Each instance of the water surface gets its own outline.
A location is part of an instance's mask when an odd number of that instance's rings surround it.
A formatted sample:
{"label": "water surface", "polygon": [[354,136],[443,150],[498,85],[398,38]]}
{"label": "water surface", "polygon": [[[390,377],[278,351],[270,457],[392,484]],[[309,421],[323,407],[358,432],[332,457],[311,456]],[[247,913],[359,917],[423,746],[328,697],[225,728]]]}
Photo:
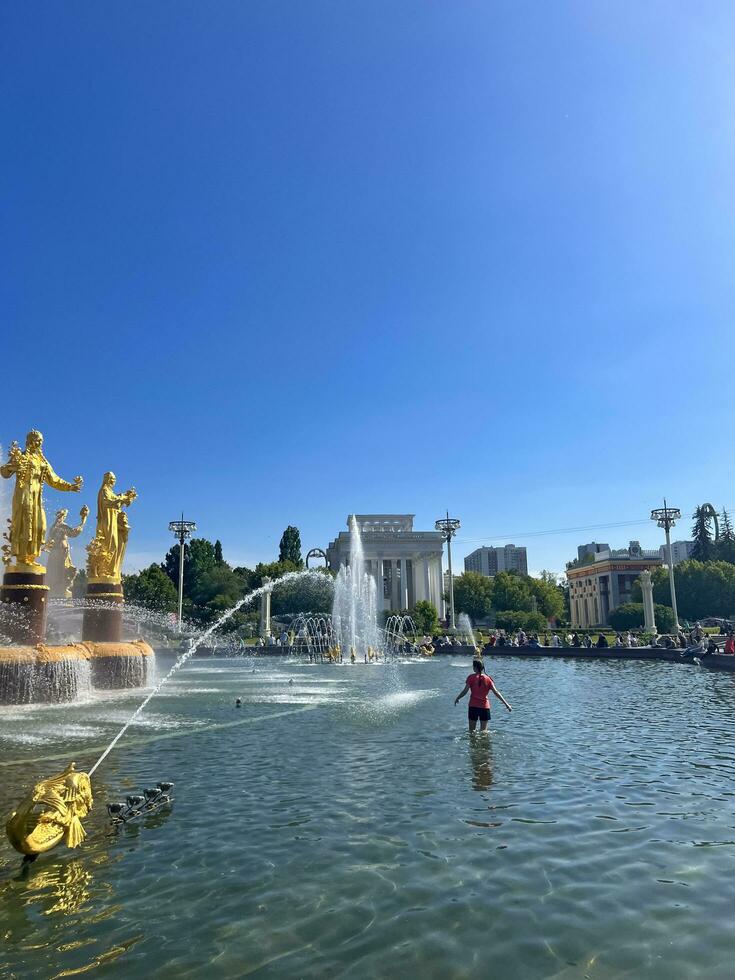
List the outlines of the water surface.
{"label": "water surface", "polygon": [[[17,880],[18,857],[3,839],[0,850],[0,977],[61,977],[89,971],[103,977],[234,977],[645,978],[731,977],[731,923],[735,910],[735,685],[733,676],[675,664],[505,660],[489,667],[515,712],[494,708],[490,737],[465,733],[466,708],[452,706],[469,668],[450,658],[405,665],[300,666],[262,658],[251,660],[193,660],[178,673],[94,776],[97,805],[86,822],[89,838],[77,852],[61,849],[38,859],[26,880]],[[0,708],[0,811],[8,813],[28,785],[73,759],[87,768],[133,710],[140,695],[105,694],[78,706]],[[163,778],[177,783],[174,809],[111,834],[103,804]]]}

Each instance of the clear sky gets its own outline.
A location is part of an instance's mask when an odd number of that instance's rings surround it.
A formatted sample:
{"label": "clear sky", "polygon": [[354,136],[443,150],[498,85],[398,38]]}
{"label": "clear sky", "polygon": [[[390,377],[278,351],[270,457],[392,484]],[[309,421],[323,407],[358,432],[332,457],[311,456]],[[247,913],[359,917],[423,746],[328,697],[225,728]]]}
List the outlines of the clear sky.
{"label": "clear sky", "polygon": [[[158,560],[169,544],[167,522],[183,511],[238,564],[273,559],[284,526],[298,524],[305,547],[326,546],[351,512],[413,512],[424,529],[447,508],[462,519],[458,558],[480,544],[527,543],[530,567],[561,570],[583,540],[659,544],[661,532],[649,524],[521,538],[520,533],[643,520],[665,494],[688,515],[698,502],[735,506],[732,451],[735,276],[735,4],[641,0],[554,2],[435,0],[182,0],[5,4],[0,32],[3,405],[0,438],[4,446],[34,425],[44,432],[48,457],[62,476],[85,475],[88,504],[108,467],[141,495],[130,512],[132,565]],[[48,492],[47,510],[59,505],[60,495]]]}

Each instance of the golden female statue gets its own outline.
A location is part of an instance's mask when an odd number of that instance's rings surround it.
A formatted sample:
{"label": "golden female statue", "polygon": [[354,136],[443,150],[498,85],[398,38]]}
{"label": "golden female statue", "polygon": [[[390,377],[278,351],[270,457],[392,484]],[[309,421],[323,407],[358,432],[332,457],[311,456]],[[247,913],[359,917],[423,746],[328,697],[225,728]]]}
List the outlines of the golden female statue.
{"label": "golden female statue", "polygon": [[77,574],[77,569],[72,563],[68,539],[78,537],[83,529],[90,510],[85,504],[80,510],[80,522],[75,528],[66,523],[68,509],[57,510],[56,518],[49,532],[45,548],[49,553],[47,568],[47,578],[51,596],[55,598],[72,598],[72,586]]}
{"label": "golden female statue", "polygon": [[96,535],[88,547],[88,573],[90,582],[103,581],[119,583],[121,579],[121,568],[127,543],[129,527],[126,516],[121,509],[130,505],[138,496],[134,487],[121,494],[115,494],[114,489],[116,478],[114,473],[106,472],[103,478],[103,482],[98,494]]}
{"label": "golden female statue", "polygon": [[57,476],[42,451],[43,435],[33,429],[27,436],[24,452],[20,450],[16,441],[10,446],[8,462],[0,467],[0,475],[6,479],[14,475],[16,479],[12,503],[12,513],[9,529],[4,536],[7,542],[2,548],[4,562],[8,565],[13,562],[12,571],[44,572],[43,566],[37,563],[46,539],[46,518],[43,505],[43,489],[44,483],[58,491],[79,492],[83,484],[82,476],[77,476],[71,484]]}

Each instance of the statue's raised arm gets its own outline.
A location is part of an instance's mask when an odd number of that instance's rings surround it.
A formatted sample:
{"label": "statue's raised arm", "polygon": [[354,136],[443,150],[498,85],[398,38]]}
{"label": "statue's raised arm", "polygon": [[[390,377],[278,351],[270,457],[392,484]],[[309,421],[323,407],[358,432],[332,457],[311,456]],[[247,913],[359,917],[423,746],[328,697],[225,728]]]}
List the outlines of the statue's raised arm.
{"label": "statue's raised arm", "polygon": [[80,475],[71,482],[61,479],[54,471],[43,452],[43,435],[35,429],[26,436],[25,448],[22,452],[15,441],[11,446],[7,463],[0,466],[0,476],[7,479],[15,475],[15,484],[10,522],[5,537],[7,543],[3,547],[3,561],[15,569],[37,572],[43,570],[37,561],[46,541],[46,519],[43,503],[43,485],[46,484],[59,491],[78,492],[84,483]]}

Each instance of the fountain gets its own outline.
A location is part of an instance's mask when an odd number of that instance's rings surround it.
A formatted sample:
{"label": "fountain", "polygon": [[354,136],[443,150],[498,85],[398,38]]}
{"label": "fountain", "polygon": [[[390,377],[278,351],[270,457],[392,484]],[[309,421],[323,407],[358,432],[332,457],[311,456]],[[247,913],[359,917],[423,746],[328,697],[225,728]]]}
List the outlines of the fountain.
{"label": "fountain", "polygon": [[[83,690],[131,688],[145,685],[152,648],[142,640],[122,642],[123,592],[121,582],[121,568],[130,529],[123,509],[137,498],[134,488],[119,495],[114,493],[114,474],[106,472],[98,496],[97,525],[94,539],[88,548],[88,581],[81,641],[54,645],[45,642],[51,594],[65,604],[76,574],[67,541],[81,533],[89,509],[84,506],[80,513],[81,524],[74,528],[65,523],[68,510],[59,510],[47,540],[42,491],[45,485],[62,492],[80,492],[84,482],[79,475],[70,483],[57,476],[43,452],[43,436],[36,429],[27,434],[24,451],[12,442],[7,463],[0,466],[0,477],[16,479],[2,552],[6,568],[0,593],[0,632],[10,645],[0,647],[0,704],[74,700]],[[37,561],[43,551],[49,551],[48,585],[46,568]]]}
{"label": "fountain", "polygon": [[373,659],[369,655],[384,652],[383,637],[377,623],[377,593],[375,580],[365,569],[364,555],[360,531],[354,515],[349,520],[350,536],[350,552],[349,563],[340,568],[336,577],[332,616],[332,632],[334,641],[345,655],[349,650],[359,660]]}

